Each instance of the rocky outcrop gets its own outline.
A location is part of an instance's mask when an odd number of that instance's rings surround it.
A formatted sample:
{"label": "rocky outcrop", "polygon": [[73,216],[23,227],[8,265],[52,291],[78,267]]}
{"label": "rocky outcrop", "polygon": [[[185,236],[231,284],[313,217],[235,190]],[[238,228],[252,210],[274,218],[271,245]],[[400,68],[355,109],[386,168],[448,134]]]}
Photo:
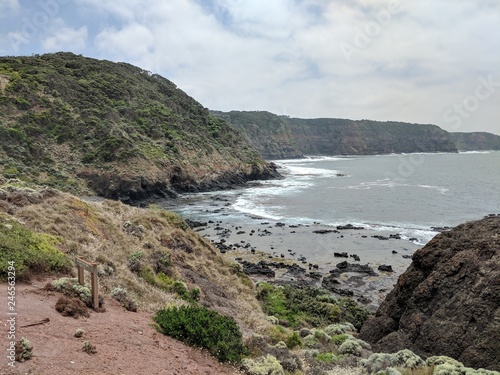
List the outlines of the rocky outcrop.
{"label": "rocky outcrop", "polygon": [[375,316],[363,326],[360,335],[362,339],[372,343],[375,351],[395,352],[408,347],[421,356],[446,355],[463,362],[466,366],[500,370],[500,216],[492,215],[481,220],[462,224],[451,230],[436,235],[429,243],[414,254],[412,263],[405,273],[400,276],[396,285],[379,308]]}
{"label": "rocky outcrop", "polygon": [[189,192],[203,192],[229,189],[244,184],[249,181],[273,179],[281,177],[274,163],[268,163],[260,166],[255,166],[245,171],[239,170],[229,170],[209,178],[200,178],[195,174],[188,173],[180,167],[176,167],[169,171],[157,171],[158,173],[146,176],[98,171],[88,168],[81,169],[78,173],[78,177],[86,181],[89,187],[97,194],[106,198],[117,199],[127,203],[133,203],[153,197],[164,198],[175,198],[178,193]]}

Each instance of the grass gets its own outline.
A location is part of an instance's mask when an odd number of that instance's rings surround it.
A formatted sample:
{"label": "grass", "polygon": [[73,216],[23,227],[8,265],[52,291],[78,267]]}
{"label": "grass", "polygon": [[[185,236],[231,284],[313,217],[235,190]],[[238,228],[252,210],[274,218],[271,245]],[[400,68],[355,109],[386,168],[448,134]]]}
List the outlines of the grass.
{"label": "grass", "polygon": [[262,303],[264,311],[269,315],[274,316],[283,321],[288,325],[294,328],[311,325],[317,327],[345,321],[351,322],[358,328],[368,316],[368,312],[351,300],[345,299],[337,300],[328,298],[324,298],[325,292],[316,288],[294,288],[289,286],[277,287],[267,283],[260,283],[258,287],[258,298]]}
{"label": "grass", "polygon": [[8,265],[13,262],[17,278],[22,279],[28,279],[32,274],[55,273],[68,270],[70,266],[70,262],[67,256],[59,250],[57,246],[63,242],[62,238],[42,233],[37,233],[24,226],[15,220],[9,219],[4,215],[0,215],[0,279],[6,280],[8,275]]}
{"label": "grass", "polygon": [[[105,271],[112,268],[112,272],[102,272],[99,277],[100,293],[109,294],[116,288],[125,288],[132,299],[136,301],[139,309],[154,312],[166,306],[183,306],[187,300],[194,301],[198,298],[208,306],[226,315],[233,316],[241,327],[244,335],[254,331],[263,332],[270,326],[255,296],[254,286],[235,264],[226,261],[212,245],[189,228],[183,219],[173,213],[159,209],[144,209],[128,206],[116,201],[88,202],[66,193],[34,187],[29,190],[24,183],[10,181],[7,189],[5,181],[0,182],[0,211],[1,223],[12,222],[23,231],[23,235],[48,253],[56,249],[55,254],[67,260],[73,271],[72,258],[77,255],[85,259],[98,262]],[[151,269],[155,280],[168,287],[152,287],[152,282],[129,269],[128,262],[133,255],[142,254],[142,259]],[[50,263],[56,268],[47,271],[55,272],[58,264],[55,257]],[[5,227],[0,224],[0,233],[5,233]],[[1,250],[0,259],[6,253]],[[1,246],[8,242],[2,241]]]}

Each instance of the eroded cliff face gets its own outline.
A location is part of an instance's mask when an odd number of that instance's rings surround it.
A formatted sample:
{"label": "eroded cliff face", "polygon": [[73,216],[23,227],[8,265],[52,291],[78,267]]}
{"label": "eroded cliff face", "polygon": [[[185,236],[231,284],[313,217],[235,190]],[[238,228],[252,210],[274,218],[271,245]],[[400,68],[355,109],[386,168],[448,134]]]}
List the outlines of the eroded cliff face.
{"label": "eroded cliff face", "polygon": [[440,355],[450,356],[471,367],[500,370],[500,216],[496,215],[460,225],[450,231],[439,234],[425,246],[414,254],[412,263],[406,272],[399,277],[397,284],[381,305],[375,316],[363,326],[360,335],[362,339],[372,343],[375,351],[391,353],[408,347],[421,356]]}
{"label": "eroded cliff face", "polygon": [[425,125],[394,122],[381,122],[366,120],[357,121],[340,119],[305,119],[289,118],[288,122],[294,139],[299,149],[306,154],[322,155],[357,154],[379,154],[425,152],[457,152],[456,147],[450,140],[447,132],[434,125]]}
{"label": "eroded cliff face", "polygon": [[367,120],[353,121],[355,120],[326,118],[310,119],[291,118],[287,116],[278,116],[268,112],[258,111],[232,111],[230,112],[211,112],[216,116],[226,120],[239,130],[243,132],[251,144],[266,158],[273,159],[301,157],[305,155],[359,155],[424,152],[457,152],[455,145],[450,139],[449,133],[434,125],[426,125],[395,122],[382,122]]}

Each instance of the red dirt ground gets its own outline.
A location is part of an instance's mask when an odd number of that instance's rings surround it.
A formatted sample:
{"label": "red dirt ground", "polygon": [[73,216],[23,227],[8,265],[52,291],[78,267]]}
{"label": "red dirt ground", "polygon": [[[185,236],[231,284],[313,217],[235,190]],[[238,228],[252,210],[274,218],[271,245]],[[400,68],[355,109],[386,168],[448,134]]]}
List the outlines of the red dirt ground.
{"label": "red dirt ground", "polygon": [[[239,373],[236,369],[219,363],[205,351],[192,348],[159,333],[150,326],[152,320],[150,314],[143,312],[128,312],[116,301],[110,297],[105,300],[106,313],[90,312],[90,317],[77,319],[60,315],[54,308],[60,294],[42,290],[48,280],[16,285],[17,328],[16,338],[26,337],[33,344],[33,358],[23,363],[15,362],[15,369],[7,366],[8,332],[7,319],[7,287],[5,283],[0,284],[0,307],[0,323],[2,333],[0,339],[0,374],[42,374],[70,375],[74,374],[101,375],[163,374],[168,375],[226,375]],[[97,354],[90,355],[82,351],[83,341],[87,341],[96,346]],[[22,328],[23,325],[40,321],[49,317],[50,322],[40,325]],[[84,329],[86,334],[81,338],[77,338],[72,335],[78,327]]]}

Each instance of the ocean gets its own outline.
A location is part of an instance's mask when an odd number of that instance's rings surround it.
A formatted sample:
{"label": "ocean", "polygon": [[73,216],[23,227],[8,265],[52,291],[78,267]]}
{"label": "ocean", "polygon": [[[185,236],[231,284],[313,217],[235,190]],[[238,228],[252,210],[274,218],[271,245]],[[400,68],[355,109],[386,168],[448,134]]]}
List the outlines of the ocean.
{"label": "ocean", "polygon": [[189,219],[203,221],[224,221],[242,225],[261,219],[271,222],[284,222],[288,224],[308,224],[319,223],[329,226],[343,225],[349,223],[375,230],[397,232],[405,239],[411,239],[415,244],[422,245],[429,241],[437,232],[436,227],[451,227],[467,221],[479,219],[488,214],[500,212],[500,152],[464,152],[460,153],[432,153],[365,156],[310,157],[302,159],[275,161],[284,177],[282,180],[260,181],[239,189],[199,194],[184,194],[176,201],[160,201],[159,206],[172,210]]}

